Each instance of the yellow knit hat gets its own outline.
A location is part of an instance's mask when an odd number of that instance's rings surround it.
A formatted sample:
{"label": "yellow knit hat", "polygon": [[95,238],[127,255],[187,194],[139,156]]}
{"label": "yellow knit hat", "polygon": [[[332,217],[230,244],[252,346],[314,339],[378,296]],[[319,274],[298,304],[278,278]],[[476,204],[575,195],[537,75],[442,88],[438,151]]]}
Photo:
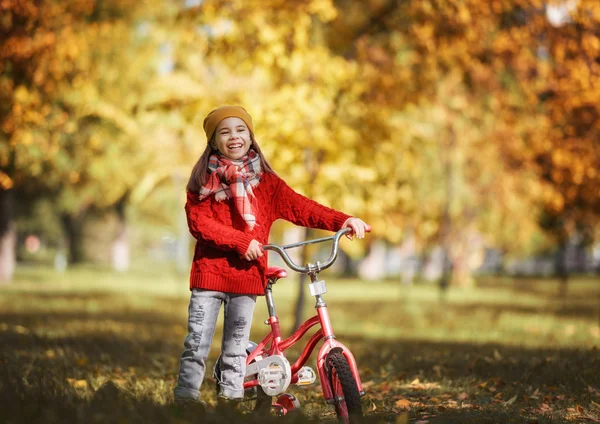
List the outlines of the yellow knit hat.
{"label": "yellow knit hat", "polygon": [[207,138],[207,142],[210,142],[210,140],[219,123],[224,119],[230,117],[236,117],[242,119],[246,124],[251,132],[254,133],[252,119],[250,115],[242,106],[230,105],[224,105],[212,110],[204,119],[203,126]]}

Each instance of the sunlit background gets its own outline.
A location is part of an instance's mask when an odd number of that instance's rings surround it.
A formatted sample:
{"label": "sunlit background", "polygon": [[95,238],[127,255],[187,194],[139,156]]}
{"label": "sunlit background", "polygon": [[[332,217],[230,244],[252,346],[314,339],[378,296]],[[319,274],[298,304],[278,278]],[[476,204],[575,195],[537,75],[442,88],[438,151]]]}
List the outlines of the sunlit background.
{"label": "sunlit background", "polygon": [[[340,297],[339,332],[361,339],[415,341],[590,349],[600,343],[600,2],[589,0],[544,1],[540,0],[290,0],[85,0],[11,1],[0,1],[0,276],[1,332],[19,337],[64,337],[82,333],[132,334],[110,321],[160,310],[174,328],[166,352],[157,353],[164,375],[173,375],[184,331],[189,271],[193,249],[183,209],[187,180],[206,143],[201,121],[212,108],[224,104],[243,104],[254,119],[256,137],[273,169],[296,190],[322,203],[366,220],[374,229],[364,241],[343,241],[341,258],[330,273]],[[313,304],[298,303],[297,284],[281,287],[289,328],[300,310],[308,314]],[[38,313],[59,316],[69,310],[84,320],[49,336]],[[295,242],[318,235],[280,221],[270,234],[275,243]],[[369,368],[374,387],[381,383],[389,356],[382,355],[381,369]],[[422,375],[386,370],[399,378],[439,378],[443,363],[439,370]],[[93,381],[83,374],[67,377],[85,383],[89,394],[107,378]],[[509,357],[495,346],[483,356],[498,364]],[[44,346],[39,356],[50,362],[60,356],[56,348]],[[143,301],[138,289],[152,286],[153,300]],[[153,388],[159,392],[158,403],[167,401],[170,387]],[[111,309],[98,296],[120,312],[107,321],[100,316]],[[373,414],[386,406],[375,397]],[[403,322],[381,326],[399,316]],[[360,311],[363,320],[347,311]]]}

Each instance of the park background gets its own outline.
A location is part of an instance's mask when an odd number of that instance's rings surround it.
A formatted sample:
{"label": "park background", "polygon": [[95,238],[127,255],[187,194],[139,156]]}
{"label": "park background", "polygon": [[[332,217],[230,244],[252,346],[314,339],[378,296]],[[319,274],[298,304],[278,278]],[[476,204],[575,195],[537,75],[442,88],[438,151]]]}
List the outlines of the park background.
{"label": "park background", "polygon": [[[106,419],[107,409],[123,420],[173,419],[168,409],[186,324],[187,278],[193,246],[183,211],[188,174],[206,145],[201,121],[212,108],[222,104],[243,104],[254,118],[258,142],[277,173],[298,191],[322,203],[364,219],[374,228],[366,240],[343,241],[341,258],[328,277],[334,329],[353,349],[369,390],[362,407],[376,420],[445,422],[526,420],[544,422],[600,420],[600,277],[600,109],[600,4],[594,1],[468,0],[128,1],[59,1],[7,0],[0,3],[0,315],[3,414],[12,421]],[[278,310],[289,332],[312,311],[303,285],[293,276],[277,286]],[[322,234],[278,223],[272,231],[273,242],[292,242]],[[301,393],[309,418],[331,419],[331,413],[311,394]],[[254,334],[260,334],[264,306],[258,301]],[[313,257],[324,252],[309,250],[297,256]]]}

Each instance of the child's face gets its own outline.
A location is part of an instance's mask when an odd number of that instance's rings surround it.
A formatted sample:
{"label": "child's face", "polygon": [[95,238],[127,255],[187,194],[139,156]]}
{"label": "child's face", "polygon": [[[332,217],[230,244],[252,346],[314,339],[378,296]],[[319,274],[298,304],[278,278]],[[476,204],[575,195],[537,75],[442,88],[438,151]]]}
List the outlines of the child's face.
{"label": "child's face", "polygon": [[215,131],[215,146],[222,155],[232,160],[238,160],[246,155],[251,146],[250,130],[242,119],[235,117],[229,117],[222,120],[218,125]]}

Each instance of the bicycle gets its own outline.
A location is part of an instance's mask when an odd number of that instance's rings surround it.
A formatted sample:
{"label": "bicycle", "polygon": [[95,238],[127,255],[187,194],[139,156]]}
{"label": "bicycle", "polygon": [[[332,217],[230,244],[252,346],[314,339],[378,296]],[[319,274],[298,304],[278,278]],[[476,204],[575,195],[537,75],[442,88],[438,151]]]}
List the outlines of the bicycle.
{"label": "bicycle", "polygon": [[[292,383],[301,386],[313,384],[316,379],[316,373],[306,363],[319,341],[323,342],[317,356],[317,371],[325,401],[334,406],[339,421],[347,424],[362,417],[361,397],[365,394],[354,357],[348,348],[336,340],[329,316],[327,306],[322,297],[327,291],[325,280],[318,280],[318,274],[332,265],[337,258],[339,241],[342,236],[351,232],[351,228],[344,228],[331,236],[280,246],[270,244],[262,246],[263,250],[270,250],[279,254],[287,265],[296,272],[307,274],[310,278],[310,294],[315,297],[317,314],[307,320],[288,338],[282,339],[279,319],[276,314],[272,289],[278,280],[287,277],[287,270],[277,267],[269,267],[267,271],[267,284],[265,290],[265,296],[269,317],[264,323],[270,326],[270,331],[258,344],[249,342],[246,375],[244,385],[245,393],[244,400],[256,400],[254,412],[264,413],[274,408],[279,415],[284,415],[300,408],[300,403],[294,395],[285,392]],[[325,262],[309,263],[305,266],[299,266],[287,254],[285,250],[311,244],[324,242],[332,240],[331,254]],[[320,323],[320,327],[306,344],[297,360],[291,366],[285,355],[286,349],[298,342],[312,327]],[[213,376],[216,380],[218,389],[220,373],[220,356],[214,368]]]}

